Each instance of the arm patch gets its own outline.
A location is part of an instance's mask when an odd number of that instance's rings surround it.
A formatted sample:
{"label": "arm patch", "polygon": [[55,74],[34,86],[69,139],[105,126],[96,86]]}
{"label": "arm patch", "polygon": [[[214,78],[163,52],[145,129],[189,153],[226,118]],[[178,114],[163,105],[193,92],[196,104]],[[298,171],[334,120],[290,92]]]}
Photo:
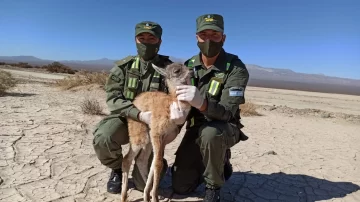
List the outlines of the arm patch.
{"label": "arm patch", "polygon": [[232,97],[243,97],[244,95],[244,88],[242,87],[231,87],[229,90],[229,96]]}

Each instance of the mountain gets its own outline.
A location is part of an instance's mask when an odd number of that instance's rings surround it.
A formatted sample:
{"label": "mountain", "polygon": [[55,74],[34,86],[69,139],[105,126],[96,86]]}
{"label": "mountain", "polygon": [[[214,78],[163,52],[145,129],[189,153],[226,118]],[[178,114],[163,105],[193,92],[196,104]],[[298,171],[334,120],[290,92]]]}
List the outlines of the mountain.
{"label": "mountain", "polygon": [[[274,88],[299,90],[323,92],[334,93],[338,93],[360,95],[360,80],[327,76],[323,74],[310,74],[295,72],[289,69],[267,68],[252,64],[246,64],[250,74],[249,85],[252,86]],[[94,60],[63,60],[57,61],[75,69],[85,69],[93,71],[110,70],[114,64],[114,60],[106,58]],[[21,62],[26,62],[33,65],[43,65],[55,62],[52,60],[46,60],[31,56],[0,56],[0,62],[14,63]],[[180,58],[170,57],[171,60],[175,62],[184,62],[185,60]]]}
{"label": "mountain", "polygon": [[[66,65],[71,67],[71,68],[80,70],[81,69],[85,69],[93,71],[109,70],[114,64],[114,60],[103,58],[101,59],[95,60],[61,60],[57,61],[59,62]],[[46,60],[42,59],[32,56],[0,56],[0,62],[12,63],[23,62],[30,63],[28,64],[35,65],[44,65],[49,64],[55,61],[56,60]]]}
{"label": "mountain", "polygon": [[246,65],[249,70],[250,74],[255,76],[253,78],[265,80],[270,80],[277,81],[277,80],[297,82],[314,83],[331,84],[344,85],[355,86],[359,86],[360,88],[360,80],[344,78],[327,76],[323,74],[310,74],[295,72],[291,70],[287,69],[285,69],[265,68],[257,65],[255,65],[249,64],[251,65]]}

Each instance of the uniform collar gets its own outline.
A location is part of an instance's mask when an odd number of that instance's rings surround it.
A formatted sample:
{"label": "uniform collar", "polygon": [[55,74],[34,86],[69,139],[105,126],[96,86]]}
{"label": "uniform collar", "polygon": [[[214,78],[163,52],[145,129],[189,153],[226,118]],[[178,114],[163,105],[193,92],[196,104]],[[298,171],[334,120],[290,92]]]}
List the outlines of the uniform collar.
{"label": "uniform collar", "polygon": [[[226,59],[226,53],[224,49],[222,48],[219,55],[214,64],[210,69],[213,69],[217,71],[225,71],[226,69],[226,64],[224,62]],[[193,64],[193,66],[203,66],[201,67],[205,70],[206,69],[201,59],[201,51],[199,54],[195,56]]]}
{"label": "uniform collar", "polygon": [[[158,54],[157,54],[153,59],[148,61],[142,61],[144,60],[140,59],[140,67],[142,75],[146,74],[146,72],[150,69],[154,69],[150,66],[153,64],[157,64],[160,60],[160,58]],[[138,57],[140,57],[139,55]]]}

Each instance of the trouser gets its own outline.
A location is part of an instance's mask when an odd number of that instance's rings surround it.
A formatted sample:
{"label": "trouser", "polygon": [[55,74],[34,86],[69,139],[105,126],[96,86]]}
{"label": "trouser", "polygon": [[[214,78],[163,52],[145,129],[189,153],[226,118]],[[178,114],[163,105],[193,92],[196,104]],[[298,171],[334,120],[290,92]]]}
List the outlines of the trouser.
{"label": "trouser", "polygon": [[225,156],[226,150],[237,144],[241,140],[246,140],[247,138],[240,130],[237,126],[226,122],[216,121],[210,121],[198,126],[188,127],[183,139],[175,154],[176,156],[174,164],[172,168],[172,186],[175,193],[182,194],[187,194],[195,190],[201,183],[205,182],[206,187],[216,189],[221,187],[225,183],[224,174]]}
{"label": "trouser", "polygon": [[[123,157],[122,152],[122,148],[121,146],[129,143],[128,128],[126,119],[118,116],[119,115],[109,115],[103,119],[95,126],[93,142],[93,147],[98,158],[102,164],[112,169],[121,169]],[[138,190],[143,191],[145,187],[146,183],[142,178],[137,165],[134,165],[132,176],[135,186]],[[166,171],[167,167],[167,163],[164,158],[164,164],[163,169],[161,174],[161,178],[163,177]],[[150,170],[151,163],[153,156],[152,152],[148,162],[148,170]]]}

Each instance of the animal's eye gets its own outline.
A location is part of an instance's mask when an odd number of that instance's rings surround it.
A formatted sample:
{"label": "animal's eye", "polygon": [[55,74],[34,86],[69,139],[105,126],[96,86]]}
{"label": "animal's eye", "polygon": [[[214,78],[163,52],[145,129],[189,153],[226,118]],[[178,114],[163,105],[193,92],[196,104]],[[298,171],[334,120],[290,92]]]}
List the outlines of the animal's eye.
{"label": "animal's eye", "polygon": [[180,69],[178,68],[176,69],[174,69],[173,73],[177,74],[180,73]]}

